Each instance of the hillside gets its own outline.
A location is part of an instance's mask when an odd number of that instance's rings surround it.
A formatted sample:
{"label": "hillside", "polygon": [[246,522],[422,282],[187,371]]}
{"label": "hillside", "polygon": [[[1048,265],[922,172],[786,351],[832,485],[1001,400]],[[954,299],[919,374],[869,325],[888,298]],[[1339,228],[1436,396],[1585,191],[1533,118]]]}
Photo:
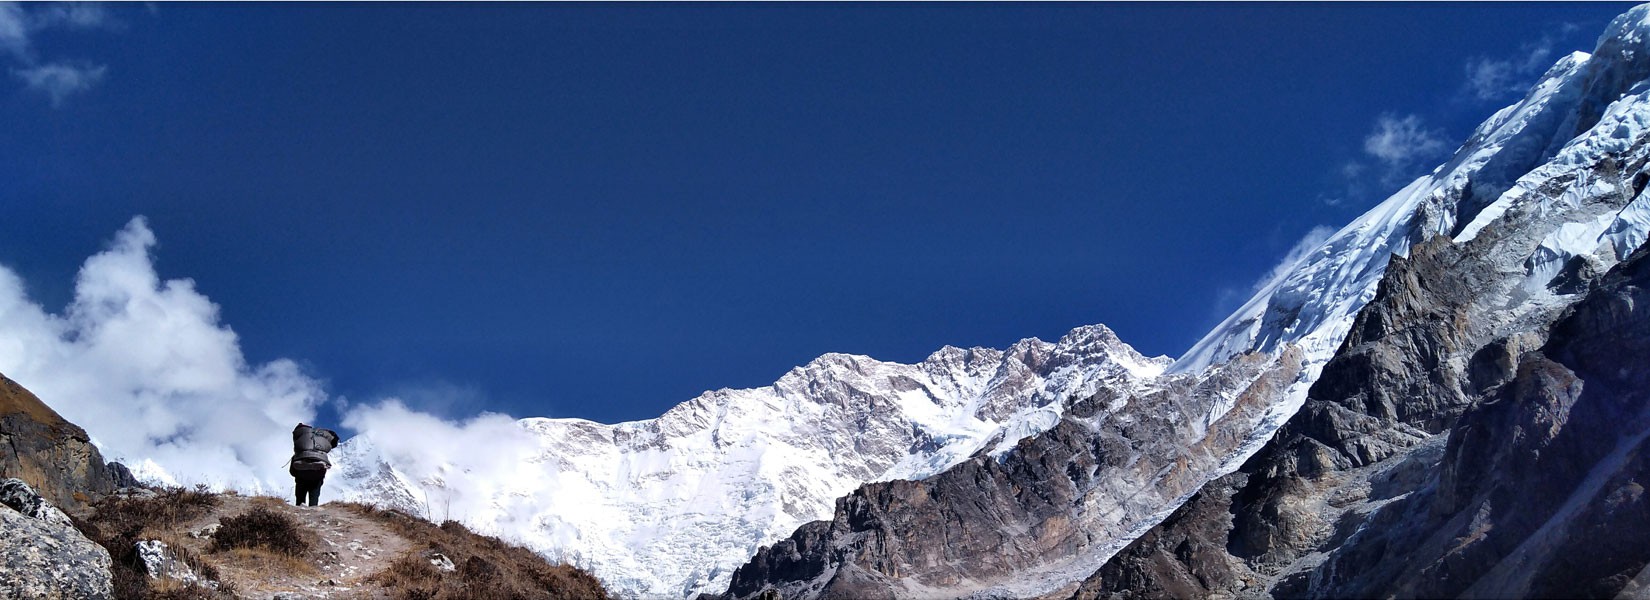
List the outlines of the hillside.
{"label": "hillside", "polygon": [[114,595],[118,598],[507,598],[579,599],[608,597],[596,578],[574,567],[550,564],[533,552],[472,531],[452,522],[438,526],[418,518],[353,503],[328,503],[315,507],[297,507],[280,498],[173,488],[160,490],[129,490],[100,500],[76,519],[76,524],[114,556]]}
{"label": "hillside", "polygon": [[82,429],[67,421],[22,386],[0,376],[0,481],[0,511],[8,535],[0,539],[0,598],[473,598],[580,599],[609,597],[601,582],[580,568],[550,563],[534,552],[449,522],[438,525],[406,514],[355,503],[331,502],[315,507],[296,507],[285,498],[193,489],[138,487],[117,463],[105,463]]}

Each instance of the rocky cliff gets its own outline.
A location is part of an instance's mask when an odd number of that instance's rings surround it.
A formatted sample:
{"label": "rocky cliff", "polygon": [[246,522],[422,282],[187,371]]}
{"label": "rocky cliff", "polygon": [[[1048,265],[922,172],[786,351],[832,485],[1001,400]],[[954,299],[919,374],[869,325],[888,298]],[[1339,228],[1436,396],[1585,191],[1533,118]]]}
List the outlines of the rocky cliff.
{"label": "rocky cliff", "polygon": [[131,484],[129,473],[116,464],[106,463],[83,429],[65,420],[26,389],[0,374],[0,477],[14,477],[25,481],[53,504],[68,507],[83,505],[90,498],[113,491],[123,480]]}
{"label": "rocky cliff", "polygon": [[[1365,342],[1363,356],[1391,352],[1389,375],[1408,372],[1410,381],[1443,393],[1430,398],[1457,398],[1400,418],[1376,405],[1346,402],[1372,393],[1317,400],[1244,469],[1207,487],[1177,513],[1117,555],[1083,585],[1079,598],[1185,597],[1215,595],[1313,597],[1607,597],[1648,584],[1650,506],[1642,490],[1649,479],[1650,367],[1641,359],[1650,348],[1650,248],[1644,248],[1599,280],[1591,291],[1550,326],[1474,344],[1446,321],[1420,327],[1449,334],[1460,345],[1452,350],[1431,334],[1426,344]],[[1369,392],[1392,389],[1387,379],[1350,360],[1334,364],[1313,394],[1360,387]],[[1401,368],[1439,354],[1469,357],[1460,373]],[[1403,302],[1384,302],[1365,314],[1370,323],[1391,317]],[[1426,429],[1428,421],[1452,423],[1434,435]],[[1404,267],[1405,278],[1426,270]]]}

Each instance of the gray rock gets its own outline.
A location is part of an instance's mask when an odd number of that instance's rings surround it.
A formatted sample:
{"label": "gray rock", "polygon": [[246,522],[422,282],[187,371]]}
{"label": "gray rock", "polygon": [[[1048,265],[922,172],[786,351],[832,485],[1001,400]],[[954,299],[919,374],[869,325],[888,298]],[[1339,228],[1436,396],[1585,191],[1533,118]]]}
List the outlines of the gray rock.
{"label": "gray rock", "polygon": [[151,489],[143,487],[125,487],[117,489],[114,493],[115,495],[129,497],[139,499],[150,499],[158,496],[158,493]]}
{"label": "gray rock", "polygon": [[176,555],[164,542],[157,540],[144,540],[136,543],[136,554],[143,563],[147,574],[153,579],[170,579],[185,584],[202,584],[215,589],[217,583],[204,580],[187,564]]}
{"label": "gray rock", "polygon": [[36,493],[27,483],[15,478],[0,480],[0,502],[26,516],[57,525],[73,527],[71,519],[64,513]]}
{"label": "gray rock", "polygon": [[125,465],[119,462],[111,461],[105,464],[111,480],[116,489],[142,487],[142,485]]}
{"label": "gray rock", "polygon": [[216,534],[221,527],[221,523],[214,523],[191,532],[190,535],[195,538],[200,539],[209,538]]}
{"label": "gray rock", "polygon": [[[1055,427],[1026,440],[1000,459],[981,455],[921,482],[900,480],[867,484],[837,502],[834,520],[805,524],[787,539],[759,550],[753,559],[734,573],[727,597],[756,598],[773,592],[785,597],[858,598],[947,597],[979,592],[994,597],[1021,597],[1043,593],[1029,587],[1073,571],[1092,572],[1137,529],[1194,492],[1239,447],[1267,413],[1267,402],[1301,374],[1299,352],[1292,346],[1276,357],[1250,353],[1220,366],[1210,375],[1165,380],[1160,388],[1125,399],[1108,390],[1072,403]],[[1226,401],[1232,406],[1206,427],[1201,420]]]}
{"label": "gray rock", "polygon": [[[28,486],[9,480],[4,484],[6,507],[0,509],[0,567],[0,598],[97,600],[112,597],[111,558],[104,548],[88,539],[70,524],[62,512],[35,494]],[[37,517],[15,509],[14,503],[27,507]]]}
{"label": "gray rock", "polygon": [[424,555],[431,565],[437,568],[438,571],[450,573],[456,571],[456,566],[451,559],[441,553],[432,551],[426,551]]}

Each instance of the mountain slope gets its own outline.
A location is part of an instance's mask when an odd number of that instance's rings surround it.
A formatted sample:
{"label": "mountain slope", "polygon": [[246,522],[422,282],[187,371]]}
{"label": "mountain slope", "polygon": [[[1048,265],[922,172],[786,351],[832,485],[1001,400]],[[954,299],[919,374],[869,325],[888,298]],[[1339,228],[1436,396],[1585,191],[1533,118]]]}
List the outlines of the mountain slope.
{"label": "mountain slope", "polygon": [[1085,583],[1078,597],[1237,594],[1333,597],[1614,595],[1640,574],[1650,554],[1641,537],[1646,511],[1636,491],[1649,474],[1640,460],[1645,428],[1642,414],[1645,252],[1650,110],[1650,7],[1640,6],[1612,22],[1593,54],[1568,57],[1572,75],[1545,80],[1524,102],[1497,115],[1486,128],[1511,115],[1537,113],[1554,127],[1554,138],[1521,144],[1540,162],[1486,204],[1464,193],[1462,204],[1480,209],[1392,266],[1375,302],[1358,318],[1353,335],[1313,389],[1304,409],[1243,469],[1205,488],[1190,504],[1121,553]]}
{"label": "mountain slope", "polygon": [[480,475],[481,465],[457,464],[436,445],[401,445],[366,434],[347,441],[335,454],[336,473],[328,485],[346,498],[392,506],[420,514],[440,513],[452,502],[468,507],[457,518],[482,531],[501,531],[551,557],[589,568],[620,594],[681,597],[724,588],[734,568],[764,544],[778,540],[805,522],[829,516],[834,499],[868,481],[925,477],[978,454],[1002,453],[1023,437],[1048,429],[1060,420],[1070,399],[1089,396],[1099,389],[1144,390],[1169,362],[1140,356],[1102,325],[1075,329],[1054,344],[1027,339],[1005,350],[944,348],[915,366],[832,353],[790,372],[766,388],[711,391],[652,420],[608,425],[575,419],[522,419],[515,425],[528,434],[493,462],[519,465],[504,476]]}
{"label": "mountain slope", "polygon": [[[871,483],[840,503],[833,521],[811,525],[757,556],[736,574],[730,595],[745,597],[773,588],[789,596],[851,597],[1064,594],[1173,509],[1207,481],[1226,476],[1207,489],[1249,494],[1267,457],[1299,471],[1326,464],[1358,469],[1394,455],[1395,449],[1418,448],[1462,412],[1467,394],[1437,382],[1469,383],[1482,345],[1551,321],[1645,238],[1642,148],[1646,123],[1644,11],[1641,7],[1614,23],[1594,54],[1563,57],[1521,102],[1490,117],[1446,164],[1414,182],[1335,235],[1198,343],[1148,393],[1120,399],[1104,392],[1092,399],[1125,406],[1096,420],[1070,410],[1060,426],[1027,440],[993,467],[964,462],[955,471],[1026,473],[1008,485],[985,483],[942,493]],[[1256,539],[1231,541],[1256,553],[1310,531],[1346,534],[1303,515],[1304,523],[1277,523],[1277,514],[1301,513],[1286,481],[1263,503],[1244,503],[1236,519],[1254,524]],[[1168,404],[1178,407],[1179,443],[1154,448],[1128,425]],[[1221,500],[1199,497],[1200,518],[1183,518],[1185,531],[1154,530],[1134,548],[1219,528]],[[1280,574],[1275,569],[1220,569],[1224,544],[1209,540],[1196,564],[1233,575],[1220,592]],[[942,526],[922,515],[968,514],[970,506],[1000,506],[1008,514],[959,523],[943,536],[917,536],[920,527]],[[1239,400],[1199,405],[1168,391],[1172,380]],[[1272,363],[1235,386],[1206,383],[1239,363]],[[1172,590],[1202,574],[1190,566],[1141,589]],[[1016,524],[1056,523],[1069,530],[1052,537],[1013,528]],[[1328,441],[1279,446],[1303,429],[1325,432]],[[958,540],[1001,540],[962,554],[947,554]],[[1023,498],[1051,495],[1061,499],[1054,511]],[[1125,592],[1144,579],[1125,575],[1111,591]],[[1264,452],[1237,474],[1229,474],[1270,440]],[[1131,509],[1128,501],[1143,496],[1161,503]],[[1352,405],[1371,420],[1359,420],[1334,405]],[[1158,564],[1167,558],[1146,552],[1141,564]],[[1513,339],[1511,353],[1538,342]],[[1397,347],[1366,345],[1388,335]],[[1029,552],[1014,541],[1026,537],[1038,546]],[[1220,460],[1196,460],[1213,448]],[[948,472],[923,484],[946,482]],[[1339,447],[1326,454],[1313,444]],[[1435,283],[1415,280],[1424,271]]]}
{"label": "mountain slope", "polygon": [[0,478],[16,477],[25,481],[36,491],[55,505],[71,508],[83,504],[83,500],[74,498],[76,492],[93,496],[113,491],[117,484],[117,474],[124,472],[123,468],[106,463],[83,429],[67,421],[15,381],[0,375]]}

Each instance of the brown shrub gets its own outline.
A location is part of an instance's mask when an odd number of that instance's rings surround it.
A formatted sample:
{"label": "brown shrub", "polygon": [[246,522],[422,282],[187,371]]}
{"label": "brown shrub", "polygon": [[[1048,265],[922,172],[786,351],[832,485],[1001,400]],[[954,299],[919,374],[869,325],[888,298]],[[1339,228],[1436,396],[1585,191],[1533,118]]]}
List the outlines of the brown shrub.
{"label": "brown shrub", "polygon": [[219,576],[213,566],[194,556],[170,538],[168,532],[180,524],[207,514],[219,504],[219,499],[202,485],[191,489],[172,487],[155,489],[155,497],[107,496],[92,504],[93,513],[85,519],[75,518],[74,523],[87,537],[105,548],[113,560],[112,577],[115,597],[125,599],[168,599],[217,598],[229,596],[234,592],[226,588],[215,591],[199,585],[161,584],[149,577],[136,550],[136,543],[141,540],[158,539],[165,541],[178,559],[206,578],[216,580]]}
{"label": "brown shrub", "polygon": [[213,535],[212,552],[220,552],[238,548],[261,548],[280,554],[297,557],[304,554],[308,546],[301,533],[299,525],[292,517],[256,504],[245,513],[222,519],[220,529]]}

